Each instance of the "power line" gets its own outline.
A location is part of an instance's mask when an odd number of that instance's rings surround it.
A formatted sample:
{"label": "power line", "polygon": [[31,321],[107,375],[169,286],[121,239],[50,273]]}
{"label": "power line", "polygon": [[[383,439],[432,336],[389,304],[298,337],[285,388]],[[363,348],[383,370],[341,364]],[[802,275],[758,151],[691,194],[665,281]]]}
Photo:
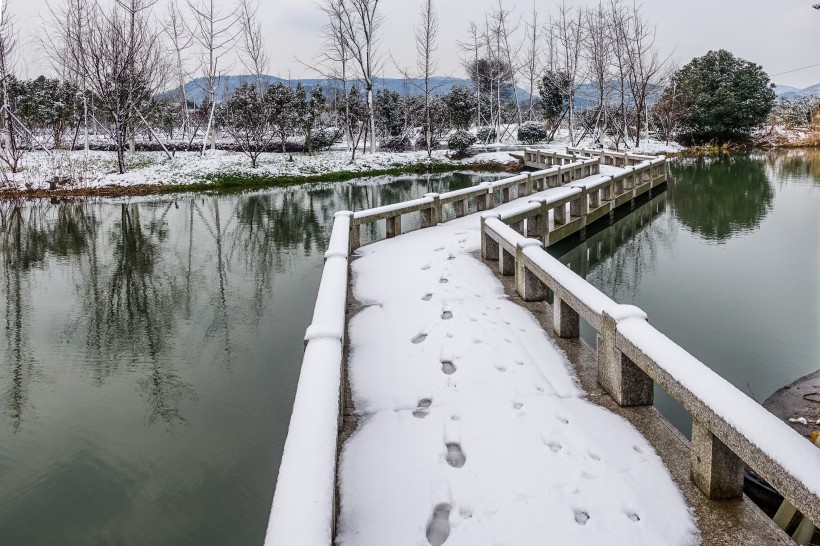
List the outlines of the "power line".
{"label": "power line", "polygon": [[787,71],[772,75],[771,77],[787,74],[804,70],[820,66],[820,63],[816,64],[815,64],[808,66]]}

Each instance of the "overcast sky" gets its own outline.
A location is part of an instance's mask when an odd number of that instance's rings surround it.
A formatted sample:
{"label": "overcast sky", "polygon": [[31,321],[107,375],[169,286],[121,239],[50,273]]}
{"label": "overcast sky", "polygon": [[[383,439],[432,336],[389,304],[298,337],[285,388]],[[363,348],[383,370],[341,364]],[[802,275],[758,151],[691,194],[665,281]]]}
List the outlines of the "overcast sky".
{"label": "overcast sky", "polygon": [[[664,55],[672,53],[679,66],[712,49],[726,49],[743,58],[761,64],[776,83],[803,88],[820,82],[820,66],[788,73],[793,70],[820,63],[820,11],[811,8],[812,0],[644,0],[642,9],[647,19],[657,25],[657,42]],[[271,54],[270,74],[295,78],[317,77],[315,73],[301,65],[297,60],[312,61],[318,49],[319,35],[325,20],[312,0],[262,0],[260,14]],[[480,21],[498,0],[436,0],[441,29],[439,41],[440,74],[463,77],[457,40],[464,37],[469,20]],[[384,21],[382,29],[382,48],[402,64],[411,64],[414,58],[413,27],[416,21],[420,0],[380,0]],[[15,18],[25,49],[21,57],[28,77],[47,70],[31,38],[42,28],[41,17],[47,13],[46,0],[0,0],[9,3],[8,10]],[[504,1],[505,5],[523,11],[532,10],[532,0]],[[535,0],[536,9],[542,14],[555,9],[557,3]],[[597,0],[567,0],[568,5],[597,5]],[[391,61],[385,67],[385,76],[397,75]],[[238,65],[235,72],[243,72]]]}

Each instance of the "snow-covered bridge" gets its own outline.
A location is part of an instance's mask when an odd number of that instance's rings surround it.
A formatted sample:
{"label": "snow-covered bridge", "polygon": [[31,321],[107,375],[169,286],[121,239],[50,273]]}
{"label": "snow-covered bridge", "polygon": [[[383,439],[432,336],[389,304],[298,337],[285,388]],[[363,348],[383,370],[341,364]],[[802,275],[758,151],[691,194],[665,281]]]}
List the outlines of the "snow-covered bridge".
{"label": "snow-covered bridge", "polygon": [[[665,159],[577,150],[562,154],[528,149],[524,162],[538,170],[484,185],[366,211],[337,213],[312,325],[307,331],[305,356],[266,540],[275,545],[588,544],[788,543],[788,537],[741,495],[744,462],[764,477],[813,522],[820,520],[820,451],[652,327],[640,309],[616,304],[543,250],[667,181]],[[659,384],[694,416],[692,446],[652,407],[654,384]],[[362,246],[362,226],[383,221],[387,239]],[[597,350],[578,340],[581,319],[598,332]],[[412,226],[421,228],[393,239]]]}

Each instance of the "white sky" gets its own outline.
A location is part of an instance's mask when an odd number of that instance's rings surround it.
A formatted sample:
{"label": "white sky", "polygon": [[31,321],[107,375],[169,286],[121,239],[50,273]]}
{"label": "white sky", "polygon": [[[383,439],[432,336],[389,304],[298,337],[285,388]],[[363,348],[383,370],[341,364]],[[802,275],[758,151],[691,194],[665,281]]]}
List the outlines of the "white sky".
{"label": "white sky", "polygon": [[[681,65],[712,49],[726,49],[743,58],[761,64],[775,82],[802,88],[820,82],[820,66],[781,75],[776,74],[820,63],[820,10],[811,9],[812,0],[644,0],[642,9],[647,19],[657,25],[658,45],[665,54],[674,51],[673,58]],[[312,0],[262,0],[260,14],[271,54],[270,73],[274,75],[309,78],[318,76],[299,64],[296,57],[310,62],[318,49],[320,29],[325,21]],[[463,77],[456,40],[464,37],[469,20],[483,20],[484,15],[499,0],[436,0],[441,29],[439,41],[440,74]],[[420,0],[381,0],[384,17],[382,32],[383,49],[390,52],[399,63],[410,65],[414,60],[413,27],[417,19]],[[21,56],[24,75],[33,76],[48,70],[34,44],[33,38],[42,26],[40,16],[47,13],[46,0],[0,0],[9,3],[9,13],[14,16],[25,48]],[[532,0],[503,0],[505,5],[523,11],[532,10]],[[542,19],[549,10],[555,11],[557,1],[534,0]],[[567,4],[584,5],[597,4],[597,0],[567,0]],[[397,76],[393,63],[387,63],[384,76]],[[235,72],[243,72],[238,65]]]}

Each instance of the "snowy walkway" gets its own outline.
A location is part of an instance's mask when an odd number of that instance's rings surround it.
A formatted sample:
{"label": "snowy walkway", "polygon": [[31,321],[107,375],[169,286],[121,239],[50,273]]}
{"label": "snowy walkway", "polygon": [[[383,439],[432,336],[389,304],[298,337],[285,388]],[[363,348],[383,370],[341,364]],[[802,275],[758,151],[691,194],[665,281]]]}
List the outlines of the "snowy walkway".
{"label": "snowy walkway", "polygon": [[690,512],[661,460],[640,433],[624,420],[585,400],[565,359],[529,312],[509,301],[494,274],[472,255],[479,247],[479,216],[470,216],[361,248],[352,266],[355,298],[366,307],[350,321],[349,375],[359,427],[344,445],[339,471],[341,512],[337,530],[338,545],[423,545],[652,544],[688,544],[697,542],[697,529]]}

